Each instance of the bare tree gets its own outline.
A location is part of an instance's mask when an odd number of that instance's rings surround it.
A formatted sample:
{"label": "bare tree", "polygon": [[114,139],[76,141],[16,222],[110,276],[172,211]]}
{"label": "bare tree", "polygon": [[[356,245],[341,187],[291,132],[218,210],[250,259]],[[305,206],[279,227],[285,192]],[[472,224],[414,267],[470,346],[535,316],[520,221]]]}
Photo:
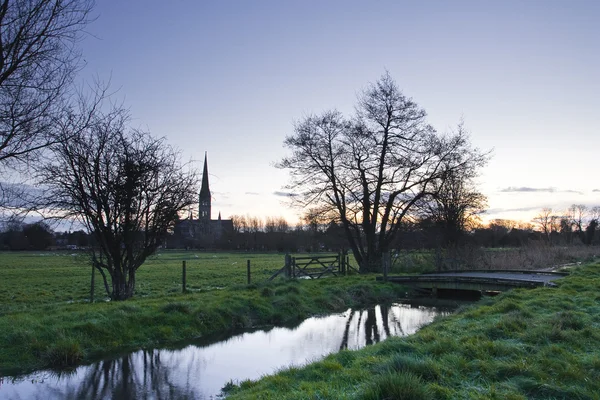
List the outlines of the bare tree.
{"label": "bare tree", "polygon": [[484,212],[487,205],[487,197],[477,191],[472,178],[455,172],[450,172],[445,178],[432,182],[432,189],[433,195],[420,206],[422,217],[432,221],[441,231],[444,246],[454,246],[458,244],[466,231],[475,227],[480,220],[479,216]]}
{"label": "bare tree", "polygon": [[443,179],[451,173],[464,174],[482,164],[486,157],[477,150],[472,149],[464,132],[446,136],[438,135],[425,120],[425,111],[409,98],[404,96],[387,72],[376,83],[371,85],[359,95],[355,118],[346,119],[338,111],[328,111],[318,115],[308,116],[295,125],[295,133],[287,138],[284,143],[293,153],[280,161],[276,166],[289,170],[291,177],[290,187],[298,194],[292,198],[313,213],[341,222],[353,253],[363,272],[379,270],[382,252],[386,251],[396,236],[403,221],[419,200],[432,194],[432,183]]}
{"label": "bare tree", "polygon": [[266,217],[264,225],[265,232],[270,233],[285,233],[289,231],[289,225],[286,220],[282,217]]}
{"label": "bare tree", "polygon": [[231,218],[233,224],[233,228],[235,233],[241,233],[246,232],[247,228],[247,222],[245,216],[241,215],[232,215]]}
{"label": "bare tree", "polygon": [[34,152],[55,142],[55,121],[62,116],[65,97],[69,94],[74,76],[81,65],[80,53],[77,48],[83,29],[89,21],[89,15],[94,4],[93,0],[2,0],[0,4],[0,167],[24,160]]}
{"label": "bare tree", "polygon": [[553,230],[554,221],[553,221],[556,217],[553,212],[552,208],[543,208],[537,216],[533,218],[533,222],[538,225],[545,238],[548,243],[550,243],[551,237]]}
{"label": "bare tree", "polygon": [[590,209],[590,218],[593,220],[600,220],[600,206],[595,206]]}
{"label": "bare tree", "polygon": [[196,201],[197,173],[183,170],[179,158],[179,154],[161,139],[157,139],[144,132],[127,129],[128,115],[124,109],[116,107],[106,114],[95,112],[87,129],[71,131],[68,126],[63,126],[65,140],[51,147],[53,159],[40,170],[41,184],[46,188],[44,210],[56,217],[77,220],[84,224],[92,235],[95,243],[91,251],[92,264],[102,275],[107,293],[113,300],[123,300],[133,296],[135,288],[135,273],[148,257],[162,244],[173,227],[178,215]]}
{"label": "bare tree", "polygon": [[590,215],[590,211],[586,205],[580,204],[574,204],[567,210],[567,215],[569,215],[571,219],[571,223],[574,229],[582,243],[586,243],[585,223],[588,219]]}

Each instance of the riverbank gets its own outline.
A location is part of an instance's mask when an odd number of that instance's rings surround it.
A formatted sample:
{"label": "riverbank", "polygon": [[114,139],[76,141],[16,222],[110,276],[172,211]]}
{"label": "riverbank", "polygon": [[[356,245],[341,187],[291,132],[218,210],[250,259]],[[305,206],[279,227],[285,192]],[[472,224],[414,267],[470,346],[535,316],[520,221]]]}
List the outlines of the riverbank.
{"label": "riverbank", "polygon": [[92,361],[112,354],[147,348],[168,347],[184,341],[240,330],[272,325],[289,325],[297,323],[312,315],[343,311],[350,307],[357,307],[396,300],[406,292],[400,285],[376,283],[374,276],[351,276],[345,277],[246,285],[152,298],[134,298],[125,302],[50,304],[28,307],[0,314],[0,376],[14,375],[45,368],[65,368]]}
{"label": "riverbank", "polygon": [[437,320],[410,337],[389,339],[382,343],[357,351],[343,351],[303,368],[291,368],[256,382],[248,381],[229,387],[230,399],[298,399],[313,398],[336,399],[375,399],[392,398],[415,399],[454,399],[459,398],[482,399],[597,399],[600,392],[600,288],[600,263],[596,262],[573,269],[571,275],[557,282],[559,288],[541,288],[530,290],[514,290],[493,298],[489,298],[448,317]]}

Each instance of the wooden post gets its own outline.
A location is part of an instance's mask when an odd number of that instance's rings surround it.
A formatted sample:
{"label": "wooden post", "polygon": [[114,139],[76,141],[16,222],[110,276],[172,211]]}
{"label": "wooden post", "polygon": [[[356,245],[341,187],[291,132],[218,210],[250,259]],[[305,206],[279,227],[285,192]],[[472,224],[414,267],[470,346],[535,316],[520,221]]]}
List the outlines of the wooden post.
{"label": "wooden post", "polygon": [[383,278],[384,279],[387,283],[388,278],[389,258],[389,254],[388,252],[384,252],[382,255]]}
{"label": "wooden post", "polygon": [[344,275],[346,275],[346,270],[345,255],[345,251],[342,249],[339,254],[339,258],[341,273]]}
{"label": "wooden post", "polygon": [[250,284],[251,282],[251,262],[248,258],[247,263],[247,283]]}
{"label": "wooden post", "polygon": [[184,259],[182,262],[182,292],[185,293],[186,291],[186,262]]}
{"label": "wooden post", "polygon": [[92,266],[91,282],[90,295],[90,302],[93,303],[94,301],[95,282],[95,266]]}
{"label": "wooden post", "polygon": [[285,255],[285,277],[287,278],[291,278],[291,257],[289,253]]}
{"label": "wooden post", "polygon": [[295,278],[296,276],[296,261],[295,257],[292,257],[292,278]]}

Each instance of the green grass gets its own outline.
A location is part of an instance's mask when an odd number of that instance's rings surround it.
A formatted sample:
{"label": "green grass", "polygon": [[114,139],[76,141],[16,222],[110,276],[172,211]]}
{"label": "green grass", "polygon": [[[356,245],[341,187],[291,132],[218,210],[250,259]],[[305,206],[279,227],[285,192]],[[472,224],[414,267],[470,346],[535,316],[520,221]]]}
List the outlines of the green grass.
{"label": "green grass", "polygon": [[600,399],[600,263],[586,265],[574,270],[571,275],[559,282],[559,288],[540,288],[532,290],[514,290],[494,298],[485,299],[448,317],[440,318],[410,337],[389,339],[381,343],[353,352],[344,351],[302,368],[291,368],[257,381],[246,381],[228,387],[232,399],[493,399]]}
{"label": "green grass", "polygon": [[[0,314],[12,311],[26,310],[31,307],[46,304],[89,301],[90,292],[91,272],[87,256],[80,252],[0,252]],[[251,261],[252,282],[260,282],[265,280],[284,265],[284,254],[246,253],[210,253],[194,251],[162,251],[148,259],[136,274],[136,297],[164,297],[181,292],[182,279],[181,272],[182,261],[186,260],[187,280],[187,288],[192,291],[208,290],[245,284],[247,282],[246,269],[247,260]],[[106,295],[100,274],[96,273],[95,299],[104,299]]]}
{"label": "green grass", "polygon": [[[266,278],[283,265],[283,254],[233,254],[172,252],[155,257],[140,269],[137,277],[138,289],[134,298],[124,302],[88,302],[90,270],[80,256],[26,253],[0,253],[0,377],[47,367],[63,368],[100,358],[109,354],[137,349],[174,346],[183,342],[261,326],[294,324],[312,315],[344,310],[351,307],[396,300],[405,292],[399,285],[375,283],[374,276],[354,276],[313,280],[266,282]],[[181,294],[181,262],[184,258],[188,260],[188,285],[193,290]],[[251,259],[253,284],[246,286],[246,259]],[[96,286],[97,293],[102,293],[102,286]]]}

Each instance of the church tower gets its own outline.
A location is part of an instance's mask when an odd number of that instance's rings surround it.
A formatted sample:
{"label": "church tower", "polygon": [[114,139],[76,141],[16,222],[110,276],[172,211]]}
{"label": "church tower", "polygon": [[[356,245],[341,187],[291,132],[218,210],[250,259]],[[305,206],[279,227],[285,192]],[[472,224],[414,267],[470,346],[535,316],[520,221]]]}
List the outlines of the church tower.
{"label": "church tower", "polygon": [[207,155],[205,151],[205,157],[202,178],[201,189],[199,195],[199,221],[205,221],[210,224],[211,216],[211,195],[209,187],[208,173],[207,160]]}

